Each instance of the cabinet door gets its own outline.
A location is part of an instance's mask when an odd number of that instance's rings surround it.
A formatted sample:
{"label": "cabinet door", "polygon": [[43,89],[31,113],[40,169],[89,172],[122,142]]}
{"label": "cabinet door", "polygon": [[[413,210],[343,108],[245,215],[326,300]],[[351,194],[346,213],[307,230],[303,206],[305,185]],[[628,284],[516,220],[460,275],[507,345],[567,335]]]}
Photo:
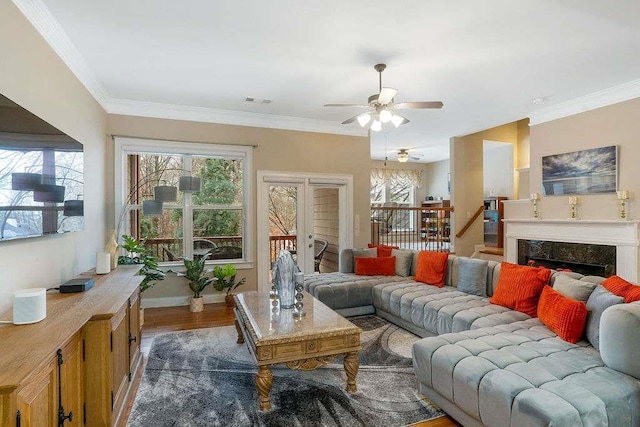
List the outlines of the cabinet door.
{"label": "cabinet door", "polygon": [[139,363],[140,353],[140,302],[139,293],[137,292],[132,295],[129,301],[129,375],[131,378],[132,373],[136,371],[137,365]]}
{"label": "cabinet door", "polygon": [[17,397],[17,406],[20,413],[20,427],[57,427],[57,385],[56,381],[57,373],[57,358],[53,355],[49,362],[44,369],[34,376],[32,380],[19,391]]}
{"label": "cabinet door", "polygon": [[129,371],[129,307],[125,304],[111,320],[111,345],[112,367],[112,408],[114,414],[118,414],[124,401],[128,387]]}
{"label": "cabinet door", "polygon": [[62,362],[60,366],[60,379],[61,401],[65,416],[72,414],[72,419],[65,420],[64,427],[69,427],[82,426],[84,417],[83,410],[83,404],[84,402],[82,341],[79,333],[73,337],[69,343],[62,348],[61,358]]}

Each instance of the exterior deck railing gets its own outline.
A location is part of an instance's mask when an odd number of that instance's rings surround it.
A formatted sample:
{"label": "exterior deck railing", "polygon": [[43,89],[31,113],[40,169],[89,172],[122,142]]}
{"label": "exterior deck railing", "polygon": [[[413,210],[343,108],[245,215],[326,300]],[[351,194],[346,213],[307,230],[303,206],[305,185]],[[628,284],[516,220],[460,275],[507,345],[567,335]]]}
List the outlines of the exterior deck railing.
{"label": "exterior deck railing", "polygon": [[432,208],[414,207],[381,207],[371,206],[371,243],[389,245],[409,249],[442,251],[449,252],[451,240],[450,218],[453,207]]}

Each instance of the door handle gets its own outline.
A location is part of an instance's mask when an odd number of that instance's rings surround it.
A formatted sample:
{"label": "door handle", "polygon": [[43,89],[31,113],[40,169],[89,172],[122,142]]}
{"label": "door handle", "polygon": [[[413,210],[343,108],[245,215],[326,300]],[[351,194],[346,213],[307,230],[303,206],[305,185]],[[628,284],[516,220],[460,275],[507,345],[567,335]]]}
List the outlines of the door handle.
{"label": "door handle", "polygon": [[310,243],[308,246],[310,248],[314,247],[312,246],[314,245]]}

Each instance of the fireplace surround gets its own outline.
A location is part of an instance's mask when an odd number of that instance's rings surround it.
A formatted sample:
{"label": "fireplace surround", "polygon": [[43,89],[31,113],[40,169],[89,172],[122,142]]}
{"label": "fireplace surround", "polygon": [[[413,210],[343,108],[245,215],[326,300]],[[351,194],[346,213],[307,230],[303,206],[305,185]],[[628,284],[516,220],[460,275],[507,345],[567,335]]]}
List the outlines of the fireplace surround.
{"label": "fireplace surround", "polygon": [[[640,239],[638,221],[598,220],[526,219],[505,219],[505,261],[518,264],[518,240],[575,243],[610,246],[615,247],[615,274],[629,281],[637,283],[639,276]],[[570,262],[602,265],[602,262],[592,262],[587,259],[574,259]]]}

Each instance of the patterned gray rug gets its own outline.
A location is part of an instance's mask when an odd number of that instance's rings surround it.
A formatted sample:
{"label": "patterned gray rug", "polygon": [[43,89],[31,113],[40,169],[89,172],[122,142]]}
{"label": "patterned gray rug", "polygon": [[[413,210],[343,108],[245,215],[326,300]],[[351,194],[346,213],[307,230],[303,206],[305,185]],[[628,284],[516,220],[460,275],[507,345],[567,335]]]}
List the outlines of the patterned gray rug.
{"label": "patterned gray rug", "polygon": [[357,377],[358,393],[351,395],[344,390],[346,378],[340,356],[334,363],[313,371],[294,371],[282,366],[272,367],[274,380],[270,396],[273,410],[263,413],[258,410],[258,395],[255,384],[256,368],[245,345],[236,343],[237,334],[233,326],[170,333],[159,336],[153,341],[146,367],[127,425],[133,427],[190,426],[402,426],[444,415],[439,409],[418,394],[410,357],[410,347],[417,337],[375,316],[364,316],[350,319],[362,329],[363,350],[359,351],[360,367]]}

